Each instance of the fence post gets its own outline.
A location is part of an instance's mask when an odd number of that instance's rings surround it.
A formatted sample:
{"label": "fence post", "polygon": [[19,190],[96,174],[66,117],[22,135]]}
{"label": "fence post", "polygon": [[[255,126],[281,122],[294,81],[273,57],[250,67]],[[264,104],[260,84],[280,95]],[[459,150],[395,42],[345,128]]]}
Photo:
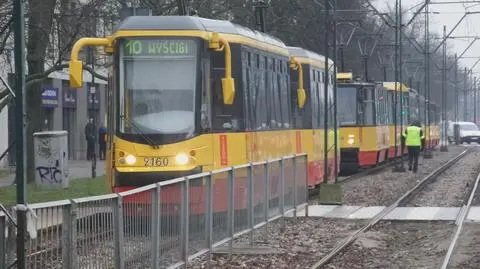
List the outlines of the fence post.
{"label": "fence post", "polygon": [[5,269],[6,267],[6,236],[5,232],[7,223],[6,221],[6,217],[4,215],[0,215],[0,269]]}
{"label": "fence post", "polygon": [[294,188],[293,197],[293,201],[294,209],[293,213],[295,220],[297,217],[297,196],[298,192],[297,185],[296,179],[297,181],[297,156],[298,155],[294,154],[293,161],[293,190]]}
{"label": "fence post", "polygon": [[253,174],[253,170],[254,168],[251,162],[249,164],[247,172],[248,180],[247,186],[248,188],[248,225],[250,230],[249,235],[249,244],[251,245],[253,244],[254,214],[254,206],[255,208],[254,202],[254,198],[253,200],[254,194]]}
{"label": "fence post", "polygon": [[264,207],[265,211],[264,211],[265,231],[265,236],[269,235],[268,234],[268,214],[269,206],[268,187],[268,181],[269,175],[268,163],[269,162],[265,161],[264,166],[264,176],[263,180],[264,186]]}
{"label": "fence post", "polygon": [[113,211],[114,226],[115,254],[115,269],[124,269],[125,264],[124,263],[125,259],[124,254],[124,239],[123,208],[123,197],[118,194],[115,200],[114,198],[112,203]]}
{"label": "fence post", "polygon": [[207,247],[209,251],[207,255],[207,268],[211,268],[212,266],[211,262],[212,258],[213,248],[213,190],[212,183],[213,175],[211,171],[207,177],[207,179],[206,186],[207,184],[206,193],[205,205],[206,211],[205,209],[206,215],[205,227],[206,231],[205,233],[206,237],[206,241]]}
{"label": "fence post", "polygon": [[235,186],[234,180],[235,176],[234,167],[231,167],[231,170],[228,171],[228,198],[229,196],[228,203],[228,214],[227,227],[228,235],[230,238],[228,245],[229,253],[229,257],[227,258],[231,259],[232,255],[233,247],[234,223],[234,198],[235,200],[234,193],[234,184]]}
{"label": "fence post", "polygon": [[76,205],[74,201],[70,200],[70,204],[63,206],[62,211],[63,218],[62,229],[62,250],[63,268],[68,269],[77,268],[77,263],[76,258],[77,252],[76,239],[76,224],[77,212]]}
{"label": "fence post", "polygon": [[181,206],[181,233],[182,253],[182,257],[184,261],[184,268],[187,268],[188,262],[188,255],[189,223],[189,177],[184,177],[184,181],[181,184],[181,195],[182,199]]}
{"label": "fence post", "polygon": [[279,196],[280,204],[280,212],[282,216],[281,219],[281,232],[283,233],[285,230],[285,216],[284,211],[285,213],[285,208],[284,201],[285,193],[284,189],[285,187],[284,180],[285,182],[284,171],[284,159],[282,156],[279,162],[280,162],[280,198]]}
{"label": "fence post", "polygon": [[305,177],[305,187],[304,185],[305,191],[305,200],[304,202],[306,203],[305,212],[305,217],[307,217],[309,216],[308,209],[309,205],[308,207],[308,159],[307,154],[304,154],[303,157],[304,161]]}
{"label": "fence post", "polygon": [[159,250],[160,224],[161,224],[160,217],[160,192],[161,188],[159,184],[157,184],[155,189],[152,190],[151,200],[152,202],[152,217],[151,221],[152,237],[152,248],[151,259],[152,265],[151,263],[151,268],[156,269],[158,264],[157,260],[159,256],[158,254]]}

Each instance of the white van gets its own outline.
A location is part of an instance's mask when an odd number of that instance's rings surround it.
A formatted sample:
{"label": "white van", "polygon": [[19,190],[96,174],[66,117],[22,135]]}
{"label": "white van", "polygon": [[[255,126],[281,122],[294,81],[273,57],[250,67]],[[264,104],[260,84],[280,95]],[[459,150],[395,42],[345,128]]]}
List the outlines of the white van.
{"label": "white van", "polygon": [[449,142],[453,143],[454,141],[454,124],[458,124],[460,127],[460,143],[462,143],[466,142],[469,144],[472,142],[476,142],[480,145],[480,131],[478,127],[475,123],[471,122],[448,122],[448,128],[447,133]]}

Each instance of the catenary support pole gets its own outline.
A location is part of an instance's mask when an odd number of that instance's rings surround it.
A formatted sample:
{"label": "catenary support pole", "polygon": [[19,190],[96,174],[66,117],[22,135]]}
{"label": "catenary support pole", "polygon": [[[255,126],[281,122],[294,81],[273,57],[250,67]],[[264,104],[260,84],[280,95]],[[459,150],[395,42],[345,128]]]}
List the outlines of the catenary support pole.
{"label": "catenary support pole", "polygon": [[328,98],[329,76],[329,38],[330,38],[329,34],[331,22],[330,19],[330,0],[325,0],[325,27],[324,46],[325,50],[324,73],[324,118],[324,157],[323,182],[326,183],[328,182],[328,153],[329,149],[328,142],[328,134],[329,130],[328,121],[328,115],[329,105]]}
{"label": "catenary support pole", "polygon": [[339,148],[338,144],[339,140],[338,133],[337,110],[337,82],[336,78],[337,74],[337,22],[336,18],[337,0],[333,0],[333,45],[334,51],[333,55],[335,55],[333,61],[334,61],[333,76],[333,119],[334,141],[334,183],[337,183],[338,177],[338,148]]}
{"label": "catenary support pole", "polygon": [[[446,90],[446,41],[445,39],[443,43],[442,66],[442,121],[441,119],[442,125],[441,123],[442,128],[441,133],[441,144],[440,151],[443,152],[447,152],[448,150],[447,142],[446,136],[447,138],[447,121],[446,116],[447,102],[446,97],[447,99]],[[443,29],[443,38],[446,39],[446,27],[444,24]]]}
{"label": "catenary support pole", "polygon": [[[397,130],[401,137],[403,130],[403,112],[402,73],[403,62],[402,47],[402,9],[402,4],[401,0],[396,0],[396,19],[395,28],[396,60],[395,71],[396,75],[395,92],[396,92],[395,105],[395,150],[396,152],[399,144]],[[400,150],[398,158],[393,169],[393,172],[405,172],[405,168],[403,164],[403,151],[404,149],[400,142]],[[400,119],[398,122],[398,118]],[[400,113],[396,112],[399,111]]]}
{"label": "catenary support pole", "polygon": [[[431,139],[430,134],[430,121],[431,123],[430,114],[430,76],[431,72],[430,67],[430,54],[431,56],[430,47],[430,34],[429,29],[430,25],[429,16],[429,0],[425,0],[425,42],[424,46],[425,46],[424,50],[425,56],[425,128],[426,132],[425,136],[428,141],[432,140]],[[425,159],[432,159],[433,157],[430,146],[427,142],[425,150],[424,148],[423,157]]]}
{"label": "catenary support pole", "polygon": [[15,86],[16,99],[15,116],[16,120],[15,124],[16,142],[16,179],[17,185],[16,189],[17,201],[17,238],[16,243],[17,269],[26,269],[26,218],[27,209],[26,206],[27,202],[26,183],[26,127],[25,98],[25,31],[24,26],[25,22],[24,13],[24,4],[22,0],[15,0],[13,13],[14,25],[15,66],[15,77],[16,81]]}

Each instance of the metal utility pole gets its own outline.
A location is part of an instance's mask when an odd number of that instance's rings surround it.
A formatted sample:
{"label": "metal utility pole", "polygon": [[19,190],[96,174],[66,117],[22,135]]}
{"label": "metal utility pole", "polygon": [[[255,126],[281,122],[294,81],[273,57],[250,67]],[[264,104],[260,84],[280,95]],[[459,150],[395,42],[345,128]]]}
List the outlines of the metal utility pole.
{"label": "metal utility pole", "polygon": [[458,57],[456,53],[455,56],[455,61],[454,65],[455,69],[454,70],[454,81],[455,93],[454,114],[454,121],[457,122],[458,120]]}
{"label": "metal utility pole", "polygon": [[[337,73],[337,25],[336,16],[337,4],[337,0],[333,0],[333,44],[334,54],[333,52],[334,57],[333,62],[334,62],[333,75],[333,119],[334,141],[334,183],[337,183],[338,179],[338,133],[337,110],[337,79],[336,81]],[[355,30],[355,27],[352,32],[352,34]]]}
{"label": "metal utility pole", "polygon": [[253,3],[255,14],[256,27],[259,31],[264,32],[266,32],[266,28],[265,13],[266,10],[269,6],[267,0],[254,0]]}
{"label": "metal utility pole", "polygon": [[477,77],[474,77],[473,80],[473,121],[476,125],[477,123]]}
{"label": "metal utility pole", "polygon": [[328,144],[328,135],[329,131],[328,120],[328,116],[329,104],[328,99],[329,78],[330,80],[329,71],[329,30],[331,25],[330,14],[330,0],[325,0],[325,28],[324,39],[325,57],[324,88],[324,173],[323,177],[326,184],[328,181],[328,153],[329,149]]}
{"label": "metal utility pole", "polygon": [[[401,147],[400,157],[397,153],[398,143],[398,120],[398,116],[400,116],[400,137],[403,130],[403,100],[403,95],[401,91],[402,79],[402,40],[401,36],[402,30],[402,16],[401,7],[402,5],[401,0],[396,0],[395,15],[396,15],[395,24],[395,86],[394,104],[395,104],[394,116],[395,132],[395,156],[400,158],[395,160],[395,167],[393,168],[393,172],[405,172],[405,168],[403,165],[403,147]],[[400,106],[400,115],[398,115],[397,110],[399,104]],[[400,102],[398,102],[398,98],[400,98]]]}
{"label": "metal utility pole", "polygon": [[177,0],[177,3],[178,13],[180,16],[184,16],[188,15],[187,4],[186,6],[185,0]]}
{"label": "metal utility pole", "polygon": [[468,78],[467,69],[465,66],[464,71],[464,82],[463,99],[463,106],[464,108],[463,119],[461,120],[466,121],[467,119],[467,100],[468,82]]}
{"label": "metal utility pole", "polygon": [[446,27],[444,24],[443,29],[443,36],[444,40],[443,45],[443,54],[442,59],[443,63],[442,68],[442,121],[441,144],[440,151],[443,152],[447,152],[448,150],[447,133],[447,120],[446,116],[447,102],[446,97],[447,99],[446,88],[446,62],[447,58],[446,53]]}
{"label": "metal utility pole", "polygon": [[[91,100],[91,113],[90,118],[93,119],[93,127],[94,137],[95,137],[99,134],[96,130],[96,126],[95,107],[95,98],[96,92],[95,81],[95,77],[92,73],[92,80],[91,82],[92,84],[90,88]],[[96,178],[96,147],[95,147],[97,140],[96,142],[96,138],[93,142],[93,150],[92,148],[93,153],[91,157],[92,157],[91,176],[92,178]],[[90,49],[90,56],[92,68],[93,73],[95,69],[95,57],[94,50],[91,46]]]}
{"label": "metal utility pole", "polygon": [[[424,107],[425,113],[424,111],[425,119],[425,131],[428,129],[430,131],[430,70],[430,48],[429,43],[430,45],[429,20],[429,0],[425,0],[425,42],[424,46],[425,74],[425,102]],[[426,144],[423,154],[423,159],[432,159],[433,157],[431,150],[430,145]],[[428,133],[426,133],[425,136],[428,141],[430,141],[430,133]]]}
{"label": "metal utility pole", "polygon": [[[25,102],[25,33],[24,24],[25,24],[23,0],[15,0],[13,9],[14,31],[15,63],[15,80],[16,78],[15,91],[16,95],[15,102],[15,115],[16,121],[15,125],[16,141],[16,180],[17,184],[16,188],[17,204],[16,208],[17,218],[17,238],[16,243],[17,269],[23,269],[27,268],[26,263],[26,219],[27,208],[26,172],[26,115],[24,106]],[[0,255],[5,255],[2,252]]]}

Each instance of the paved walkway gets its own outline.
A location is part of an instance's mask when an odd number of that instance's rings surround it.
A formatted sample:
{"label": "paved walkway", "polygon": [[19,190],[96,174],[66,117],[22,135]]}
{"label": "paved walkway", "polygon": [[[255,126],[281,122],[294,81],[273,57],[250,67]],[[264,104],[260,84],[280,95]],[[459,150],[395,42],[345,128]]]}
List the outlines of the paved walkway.
{"label": "paved walkway", "polygon": [[[383,219],[388,220],[407,220],[414,221],[437,220],[442,220],[451,221],[456,220],[462,207],[398,207],[386,215]],[[309,213],[309,217],[340,218],[345,219],[370,219],[386,208],[383,206],[372,206],[368,207],[356,206],[317,205],[310,205],[308,209]],[[471,207],[467,215],[466,222],[480,222],[480,207]],[[305,209],[298,212],[297,216],[305,216]],[[289,214],[288,217],[294,216],[293,214]]]}
{"label": "paved walkway", "polygon": [[[91,176],[91,168],[92,162],[84,160],[70,160],[68,166],[69,164],[69,172],[70,174],[69,179],[72,180],[82,178],[86,178]],[[10,186],[14,183],[15,177],[15,172],[13,169],[13,173],[7,176],[0,179],[0,187],[5,187]],[[105,173],[105,161],[101,161],[97,160],[96,173],[97,177],[102,177]]]}

